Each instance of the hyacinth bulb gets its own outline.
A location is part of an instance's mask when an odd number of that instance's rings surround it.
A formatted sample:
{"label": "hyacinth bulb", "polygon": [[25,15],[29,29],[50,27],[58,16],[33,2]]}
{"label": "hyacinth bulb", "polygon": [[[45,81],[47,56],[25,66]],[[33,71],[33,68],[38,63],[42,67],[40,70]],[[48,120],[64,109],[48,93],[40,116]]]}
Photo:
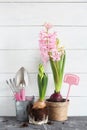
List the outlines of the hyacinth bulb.
{"label": "hyacinth bulb", "polygon": [[50,96],[50,100],[54,102],[61,102],[63,98],[62,97],[60,93],[61,92],[55,92]]}

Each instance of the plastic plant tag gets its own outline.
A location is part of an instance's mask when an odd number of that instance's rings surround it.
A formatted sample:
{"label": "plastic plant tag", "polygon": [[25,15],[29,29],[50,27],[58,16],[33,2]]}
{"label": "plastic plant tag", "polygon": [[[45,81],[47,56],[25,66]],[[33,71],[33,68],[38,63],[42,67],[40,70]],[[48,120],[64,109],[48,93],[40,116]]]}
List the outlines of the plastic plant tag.
{"label": "plastic plant tag", "polygon": [[69,96],[71,85],[78,85],[79,81],[79,77],[77,75],[71,74],[65,74],[64,78],[64,82],[69,84],[69,87],[68,92],[66,97],[66,101],[67,101]]}

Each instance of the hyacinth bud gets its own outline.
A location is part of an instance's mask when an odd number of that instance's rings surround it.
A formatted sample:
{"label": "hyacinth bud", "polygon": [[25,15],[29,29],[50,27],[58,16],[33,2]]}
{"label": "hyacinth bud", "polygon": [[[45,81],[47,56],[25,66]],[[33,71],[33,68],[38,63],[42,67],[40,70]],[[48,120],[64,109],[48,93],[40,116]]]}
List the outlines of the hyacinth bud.
{"label": "hyacinth bud", "polygon": [[45,23],[44,25],[47,30],[51,29],[51,28],[54,26],[49,23]]}
{"label": "hyacinth bud", "polygon": [[38,84],[39,92],[39,96],[40,100],[44,100],[46,92],[48,80],[48,77],[45,73],[44,68],[42,64],[40,64],[39,67],[38,80]]}
{"label": "hyacinth bud", "polygon": [[39,75],[41,79],[43,78],[44,74],[44,68],[42,64],[39,64]]}

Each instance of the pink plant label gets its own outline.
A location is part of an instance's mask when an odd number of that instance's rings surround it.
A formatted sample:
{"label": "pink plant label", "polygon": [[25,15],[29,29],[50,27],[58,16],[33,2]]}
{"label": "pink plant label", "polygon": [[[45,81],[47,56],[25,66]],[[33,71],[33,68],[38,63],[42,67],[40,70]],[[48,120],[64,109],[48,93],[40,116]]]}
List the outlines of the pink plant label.
{"label": "pink plant label", "polygon": [[64,82],[69,84],[69,88],[67,93],[66,100],[67,101],[69,96],[71,85],[78,85],[79,83],[79,77],[77,75],[71,74],[65,74],[64,78]]}
{"label": "pink plant label", "polygon": [[71,74],[65,74],[64,78],[64,82],[69,84],[70,85],[78,85],[79,81],[79,77],[77,75]]}

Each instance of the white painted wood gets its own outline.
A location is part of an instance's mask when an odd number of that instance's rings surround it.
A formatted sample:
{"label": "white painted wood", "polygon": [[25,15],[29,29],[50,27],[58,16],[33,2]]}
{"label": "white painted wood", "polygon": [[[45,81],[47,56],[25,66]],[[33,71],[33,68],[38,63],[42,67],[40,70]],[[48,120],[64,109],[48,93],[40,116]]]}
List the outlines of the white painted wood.
{"label": "white painted wood", "polygon": [[[41,64],[41,60],[40,51],[38,50],[17,50],[19,51],[15,50],[17,51],[12,50],[10,50],[5,51],[0,51],[0,63],[1,61],[0,68],[0,73],[4,73],[7,72],[5,73],[11,72],[9,73],[15,72],[13,73],[17,72],[18,69],[23,66],[31,73],[37,72],[38,70],[38,66],[40,62]],[[67,50],[66,52],[66,56],[67,58],[66,59],[65,72],[87,72],[87,64],[86,59],[87,53],[86,49],[85,51],[83,50]],[[46,65],[46,70],[47,72],[51,72],[50,66],[48,61],[47,67]]]}
{"label": "white painted wood", "polygon": [[87,24],[86,13],[87,15],[87,3],[69,3],[37,3],[8,3],[1,3],[0,6],[0,25],[10,25],[8,26],[15,25],[41,25],[45,22],[48,21],[54,24],[55,25],[69,25],[86,26]]}
{"label": "white painted wood", "polygon": [[15,102],[14,98],[12,97],[0,97],[0,116],[15,116],[16,115]]}
{"label": "white painted wood", "polygon": [[87,0],[0,0],[1,3],[6,2],[11,2],[9,3],[15,2],[20,3],[18,2],[23,2],[24,3],[28,2],[32,3],[33,2],[38,2],[36,3],[40,2],[42,3],[43,2],[47,2],[45,3],[50,2],[55,2],[53,3],[58,2],[72,2],[70,3],[75,2],[87,2]]}
{"label": "white painted wood", "polygon": [[1,64],[0,69],[0,71],[1,73],[6,72],[18,72],[16,71],[20,69],[19,68],[23,66],[30,72],[36,72],[38,67],[38,65],[40,62],[40,55],[38,50],[25,50],[21,51],[23,50],[19,51],[20,50],[16,51],[12,50],[11,51],[7,50],[8,51],[0,51],[0,56],[2,65],[1,63],[0,66]]}
{"label": "white painted wood", "polygon": [[[68,115],[73,116],[87,116],[87,110],[86,112],[87,108],[86,106],[87,102],[87,97],[71,97],[70,100],[70,104],[68,112]],[[84,106],[85,104],[85,108]]]}
{"label": "white painted wood", "polygon": [[[70,97],[70,102],[68,112],[68,116],[87,116],[87,106],[86,108],[87,101],[87,97]],[[15,100],[14,102],[13,97],[0,97],[0,115],[3,116],[15,116],[16,115],[15,104]],[[85,108],[84,106],[85,103]]]}
{"label": "white painted wood", "polygon": [[[71,88],[70,95],[68,96],[87,96],[87,81],[86,83],[87,78],[87,74],[76,74],[78,75],[80,79],[79,84],[78,86],[74,86],[74,84]],[[16,76],[14,75],[16,74],[0,74],[0,96],[13,96],[13,94],[10,88],[6,83],[6,79],[7,80],[9,81],[10,77],[11,79]],[[34,95],[37,96],[39,95],[38,90],[37,78],[37,74],[29,74],[29,86],[26,86],[25,91],[26,89],[26,96],[30,96]],[[46,96],[50,96],[54,91],[54,85],[53,76],[52,74],[48,74],[48,84],[47,89]],[[62,96],[66,96],[67,94],[69,85],[65,83],[63,83],[62,86],[61,92]]]}
{"label": "white painted wood", "polygon": [[[0,49],[39,49],[39,41],[38,43],[39,38],[39,34],[40,32],[43,28],[44,27],[40,27],[34,26],[36,27],[32,27],[28,26],[30,27],[0,27]],[[87,42],[86,44],[87,36],[87,27],[55,27],[54,25],[53,30],[54,31],[56,31],[58,35],[59,40],[60,38],[60,43],[67,49],[87,49]]]}

